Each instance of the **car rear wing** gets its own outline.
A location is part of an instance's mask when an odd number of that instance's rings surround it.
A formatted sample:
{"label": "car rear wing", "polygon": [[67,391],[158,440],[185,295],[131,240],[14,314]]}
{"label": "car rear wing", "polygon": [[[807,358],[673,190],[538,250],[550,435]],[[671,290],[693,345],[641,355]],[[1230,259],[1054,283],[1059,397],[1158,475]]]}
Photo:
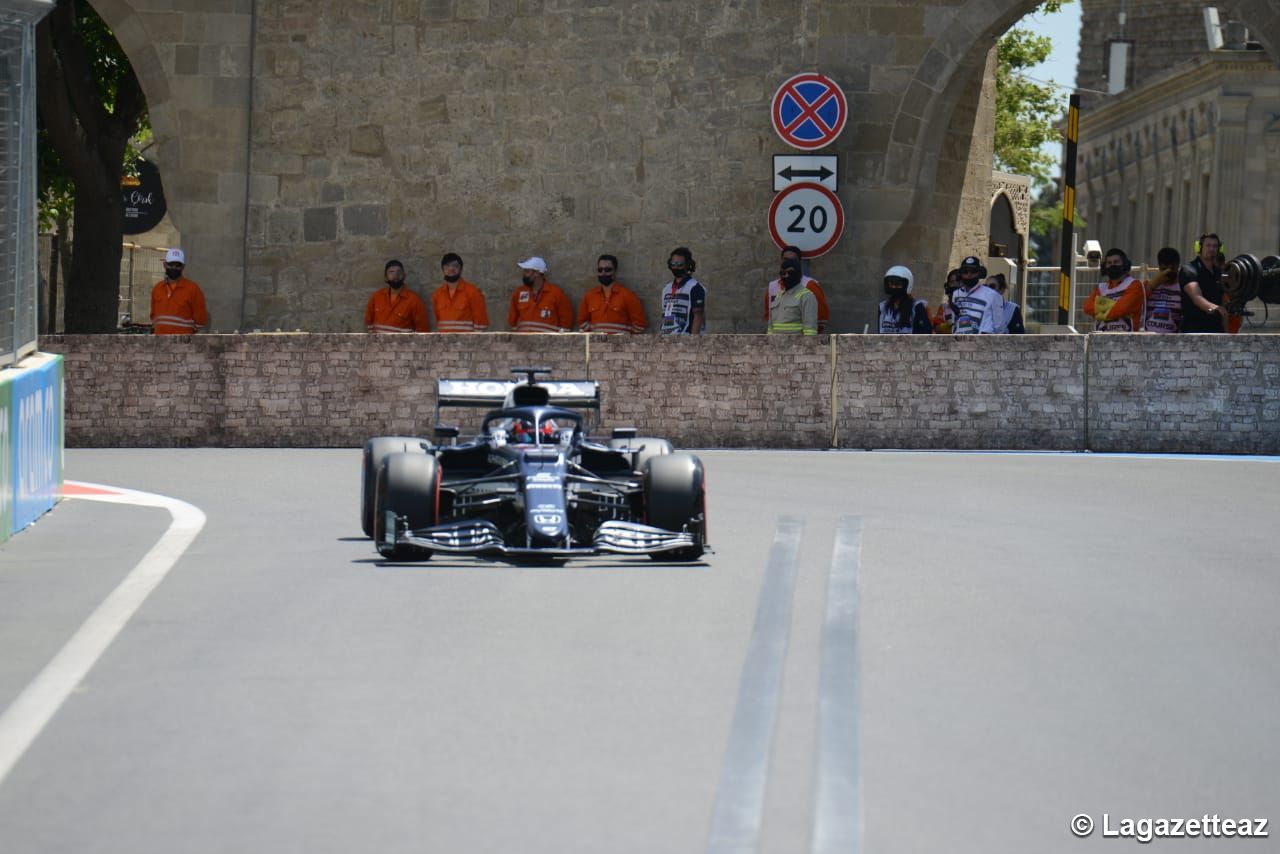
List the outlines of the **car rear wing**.
{"label": "car rear wing", "polygon": [[[440,424],[440,410],[445,407],[459,407],[492,409],[502,407],[514,387],[527,384],[522,381],[491,379],[437,379],[435,423]],[[588,427],[593,427],[598,422],[601,405],[599,382],[583,379],[577,380],[542,381],[536,384],[547,389],[549,396],[548,405],[572,409],[594,410],[594,414],[587,417]]]}

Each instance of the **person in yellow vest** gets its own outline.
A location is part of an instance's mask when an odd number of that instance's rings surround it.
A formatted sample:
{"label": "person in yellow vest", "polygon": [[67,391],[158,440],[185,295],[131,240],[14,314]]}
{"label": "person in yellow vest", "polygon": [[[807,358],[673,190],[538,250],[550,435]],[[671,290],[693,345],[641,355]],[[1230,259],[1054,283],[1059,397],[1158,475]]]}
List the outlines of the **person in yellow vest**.
{"label": "person in yellow vest", "polygon": [[1130,275],[1131,264],[1125,252],[1117,247],[1106,251],[1102,270],[1105,277],[1096,287],[1083,306],[1084,313],[1095,318],[1095,332],[1137,332],[1143,328],[1146,299],[1144,284]]}
{"label": "person in yellow vest", "polygon": [[801,286],[803,278],[800,261],[795,259],[785,259],[780,264],[779,278],[782,288],[770,301],[768,334],[793,334],[814,335],[818,334],[818,299],[810,289]]}

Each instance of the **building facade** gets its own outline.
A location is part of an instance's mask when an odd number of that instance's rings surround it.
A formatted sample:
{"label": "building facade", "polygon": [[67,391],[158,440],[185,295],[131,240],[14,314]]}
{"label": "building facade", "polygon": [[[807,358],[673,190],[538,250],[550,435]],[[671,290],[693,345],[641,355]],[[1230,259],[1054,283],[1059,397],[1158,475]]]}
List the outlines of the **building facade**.
{"label": "building facade", "polygon": [[1273,60],[1260,50],[1210,51],[1167,69],[1119,95],[1098,101],[1092,109],[1082,114],[1078,168],[1078,211],[1084,218],[1083,237],[1126,248],[1135,262],[1154,263],[1158,249],[1170,245],[1189,257],[1196,238],[1206,230],[1220,234],[1229,257],[1244,251],[1261,256],[1280,252],[1280,74]]}
{"label": "building facade", "polygon": [[[1199,234],[1212,230],[1222,237],[1229,257],[1244,251],[1261,256],[1280,252],[1280,160],[1280,71],[1266,50],[1268,10],[1245,6],[1217,9],[1222,24],[1233,18],[1237,26],[1223,29],[1225,48],[1210,50],[1204,4],[1119,0],[1083,0],[1077,84],[1083,91],[1077,171],[1077,190],[1080,242],[1090,239],[1127,249],[1135,262],[1153,264],[1159,248],[1170,245],[1188,257]],[[1111,42],[1129,42],[1129,61],[1124,70],[1123,91],[1115,95],[1101,95],[1112,88],[1107,59]]]}

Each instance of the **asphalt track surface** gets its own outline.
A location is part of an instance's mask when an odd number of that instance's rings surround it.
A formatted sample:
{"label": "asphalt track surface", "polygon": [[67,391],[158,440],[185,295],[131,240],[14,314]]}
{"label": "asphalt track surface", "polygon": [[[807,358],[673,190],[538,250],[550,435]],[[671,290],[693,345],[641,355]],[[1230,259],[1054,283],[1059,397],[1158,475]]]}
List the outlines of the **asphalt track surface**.
{"label": "asphalt track surface", "polygon": [[[1102,821],[1147,818],[1280,818],[1280,562],[1276,557],[1280,461],[1040,455],[705,451],[714,554],[692,566],[623,558],[531,569],[456,558],[407,565],[382,562],[358,530],[358,450],[68,450],[66,477],[178,497],[205,512],[207,524],[0,782],[0,851],[9,852],[686,852],[716,851],[1023,852],[1110,850],[1134,841],[1102,838]],[[5,712],[166,531],[166,511],[72,499],[0,548],[0,712]],[[1280,850],[1271,839],[1160,840],[1180,850]],[[1087,840],[1073,837],[1068,823],[1083,812],[1099,825]]]}

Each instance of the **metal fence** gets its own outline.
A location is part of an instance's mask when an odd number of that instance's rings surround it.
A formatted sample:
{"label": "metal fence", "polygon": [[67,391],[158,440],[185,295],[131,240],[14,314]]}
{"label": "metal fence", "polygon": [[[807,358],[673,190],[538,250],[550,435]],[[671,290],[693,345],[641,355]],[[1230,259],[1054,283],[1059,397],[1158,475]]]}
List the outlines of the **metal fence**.
{"label": "metal fence", "polygon": [[121,328],[126,329],[129,325],[149,322],[151,287],[165,276],[163,260],[167,248],[145,246],[127,241],[122,244],[122,254],[119,284],[119,319]]}
{"label": "metal fence", "polygon": [[36,197],[36,120],[34,42],[34,26],[28,18],[0,7],[0,366],[10,365],[36,349],[38,300]]}

